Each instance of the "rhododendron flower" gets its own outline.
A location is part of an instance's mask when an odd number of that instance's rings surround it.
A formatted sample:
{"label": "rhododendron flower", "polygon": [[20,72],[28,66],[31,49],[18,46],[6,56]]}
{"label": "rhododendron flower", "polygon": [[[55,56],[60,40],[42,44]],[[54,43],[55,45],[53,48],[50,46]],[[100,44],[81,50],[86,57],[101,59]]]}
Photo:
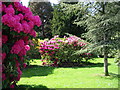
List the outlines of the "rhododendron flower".
{"label": "rhododendron flower", "polygon": [[20,14],[17,15],[20,17],[20,20],[23,20],[24,17],[23,14],[20,13]]}
{"label": "rhododendron flower", "polygon": [[29,13],[25,13],[24,18],[25,19],[29,20],[30,21],[34,22],[34,18],[33,14]]}
{"label": "rhododendron flower", "polygon": [[3,72],[2,75],[2,81],[6,80],[6,76]]}
{"label": "rhododendron flower", "polygon": [[26,50],[24,49],[22,49],[18,55],[21,56],[27,55],[26,54]]}
{"label": "rhododendron flower", "polygon": [[10,88],[14,88],[15,87],[14,82],[11,86],[10,84]]}
{"label": "rhododendron flower", "polygon": [[50,43],[56,43],[56,41],[50,41]]}
{"label": "rhododendron flower", "polygon": [[39,16],[37,15],[38,16],[34,16],[34,21],[33,21],[35,24],[36,25],[39,27],[42,23],[42,22]]}
{"label": "rhododendron flower", "polygon": [[17,11],[22,11],[22,10],[21,7],[22,9],[22,4],[18,2],[14,2],[14,6]]}
{"label": "rhododendron flower", "polygon": [[12,16],[16,19],[16,22],[20,22],[20,18],[21,20],[20,16],[16,15]]}
{"label": "rhododendron flower", "polygon": [[51,52],[53,54],[56,52],[53,52],[55,51]]}
{"label": "rhododendron flower", "polygon": [[45,45],[49,47],[54,47],[54,45]]}
{"label": "rhododendron flower", "polygon": [[13,54],[17,54],[23,49],[18,45],[16,44],[12,47],[11,52]]}
{"label": "rhododendron flower", "polygon": [[2,4],[2,11],[5,12],[6,6],[5,4]]}
{"label": "rhododendron flower", "polygon": [[63,41],[59,39],[58,42],[63,42]]}
{"label": "rhododendron flower", "polygon": [[13,30],[18,32],[19,34],[22,30],[23,32],[23,25],[22,27],[21,23],[17,23],[14,25],[14,29]]}
{"label": "rhododendron flower", "polygon": [[29,21],[28,24],[32,30],[33,26],[34,28],[34,23],[31,21]]}
{"label": "rhododendron flower", "polygon": [[46,49],[53,50],[55,49],[49,47]]}
{"label": "rhododendron flower", "polygon": [[24,69],[25,68],[27,64],[25,62],[23,65]]}
{"label": "rhododendron flower", "polygon": [[47,62],[43,62],[42,65],[45,65],[46,63]]}
{"label": "rhododendron flower", "polygon": [[16,44],[17,44],[21,47],[23,48],[25,43],[24,42],[21,38],[20,40],[15,43]]}
{"label": "rhododendron flower", "polygon": [[16,23],[16,20],[13,16],[9,15],[8,14],[9,17],[7,18],[9,18],[7,23],[9,24],[6,24],[10,27],[14,27]]}
{"label": "rhododendron flower", "polygon": [[2,43],[6,44],[5,43],[9,40],[8,39],[7,35],[2,35]]}
{"label": "rhododendron flower", "polygon": [[21,64],[17,61],[19,60],[16,60],[16,67],[19,67],[20,65]]}
{"label": "rhododendron flower", "polygon": [[6,53],[2,53],[2,62],[4,62],[4,60],[6,57]]}
{"label": "rhododendron flower", "polygon": [[22,23],[23,28],[23,32],[27,34],[30,32],[30,26],[26,23]]}
{"label": "rhododendron flower", "polygon": [[55,49],[59,49],[59,47],[54,47]]}
{"label": "rhododendron flower", "polygon": [[31,30],[30,34],[31,36],[36,37],[36,31],[32,30]]}
{"label": "rhododendron flower", "polygon": [[30,46],[29,45],[25,45],[25,48],[27,51],[30,50]]}
{"label": "rhododendron flower", "polygon": [[5,13],[8,14],[14,15],[15,13],[15,11],[13,7],[11,6],[13,5],[9,5],[6,9],[5,7]]}
{"label": "rhododendron flower", "polygon": [[24,41],[22,40],[20,40],[16,42],[13,46],[11,50],[11,53],[14,54],[18,54],[24,47]]}
{"label": "rhododendron flower", "polygon": [[21,9],[23,13],[30,13],[31,11],[29,10],[31,9],[25,6],[22,6]]}

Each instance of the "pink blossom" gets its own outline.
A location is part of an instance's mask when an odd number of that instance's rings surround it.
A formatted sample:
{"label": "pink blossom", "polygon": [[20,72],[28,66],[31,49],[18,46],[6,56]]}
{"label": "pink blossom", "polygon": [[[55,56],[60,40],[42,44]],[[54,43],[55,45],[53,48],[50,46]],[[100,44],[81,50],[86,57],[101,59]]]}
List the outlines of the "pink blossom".
{"label": "pink blossom", "polygon": [[33,26],[34,28],[34,23],[31,21],[29,21],[28,24],[32,30]]}
{"label": "pink blossom", "polygon": [[28,42],[28,36],[24,36],[23,39],[26,45],[27,43],[28,45],[29,40]]}
{"label": "pink blossom", "polygon": [[13,7],[12,6],[11,4],[10,7],[9,5],[6,9],[5,7],[5,13],[8,14],[14,15],[15,13],[15,11]]}
{"label": "pink blossom", "polygon": [[38,16],[34,16],[34,21],[32,21],[36,24],[34,25],[37,25],[38,27],[41,26],[42,22],[39,16],[37,15]]}
{"label": "pink blossom", "polygon": [[20,20],[23,20],[24,17],[23,14],[20,13],[20,14],[17,15],[20,17]]}
{"label": "pink blossom", "polygon": [[23,13],[30,13],[28,14],[33,13],[29,10],[31,9],[25,6],[22,6],[21,9]]}
{"label": "pink blossom", "polygon": [[45,45],[49,47],[54,47],[54,45]]}
{"label": "pink blossom", "polygon": [[56,44],[56,46],[59,46],[59,44]]}
{"label": "pink blossom", "polygon": [[6,53],[2,53],[2,62],[4,62],[4,60],[6,57]]}
{"label": "pink blossom", "polygon": [[14,88],[16,86],[13,84],[9,86],[11,87],[9,88]]}
{"label": "pink blossom", "polygon": [[55,49],[49,47],[46,49],[53,50]]}
{"label": "pink blossom", "polygon": [[8,39],[7,35],[2,35],[2,43],[6,44],[5,43],[9,40]]}
{"label": "pink blossom", "polygon": [[23,31],[23,25],[22,27],[21,23],[17,23],[14,25],[14,29],[13,30],[19,33],[22,31]]}
{"label": "pink blossom", "polygon": [[24,49],[22,49],[18,55],[21,56],[27,55],[26,54],[26,50]]}
{"label": "pink blossom", "polygon": [[24,42],[21,38],[20,40],[15,43],[16,44],[17,44],[22,48],[23,48],[25,43]]}
{"label": "pink blossom", "polygon": [[11,50],[11,53],[14,54],[18,54],[24,47],[24,41],[22,40],[20,40],[16,42],[13,46]]}
{"label": "pink blossom", "polygon": [[45,65],[46,63],[47,62],[43,62],[42,65]]}
{"label": "pink blossom", "polygon": [[27,34],[30,32],[30,26],[26,23],[22,23],[23,28],[23,32]]}
{"label": "pink blossom", "polygon": [[51,52],[53,54],[56,52],[53,52],[55,51]]}
{"label": "pink blossom", "polygon": [[18,70],[19,75],[22,75],[22,70],[21,72],[20,67],[17,67],[17,72]]}
{"label": "pink blossom", "polygon": [[11,50],[11,53],[14,54],[18,54],[22,49],[19,45],[15,44],[14,44]]}
{"label": "pink blossom", "polygon": [[59,47],[54,47],[55,49],[59,49]]}
{"label": "pink blossom", "polygon": [[22,9],[22,4],[19,2],[14,2],[14,6],[17,11],[22,11],[22,10],[21,7]]}
{"label": "pink blossom", "polygon": [[25,48],[27,51],[30,50],[30,46],[29,45],[25,45]]}
{"label": "pink blossom", "polygon": [[2,75],[2,81],[6,80],[6,76],[3,72]]}
{"label": "pink blossom", "polygon": [[2,11],[5,12],[6,6],[5,4],[2,4]]}
{"label": "pink blossom", "polygon": [[17,61],[19,60],[16,60],[16,67],[19,67],[20,65],[21,64]]}
{"label": "pink blossom", "polygon": [[56,41],[51,41],[48,43],[56,43]]}
{"label": "pink blossom", "polygon": [[24,18],[25,19],[29,20],[30,21],[34,21],[34,17],[33,14],[29,13],[25,13]]}
{"label": "pink blossom", "polygon": [[45,53],[48,53],[50,51],[45,51]]}
{"label": "pink blossom", "polygon": [[2,24],[3,22],[5,26],[6,24],[7,26],[8,22],[10,15],[6,14],[2,16]]}
{"label": "pink blossom", "polygon": [[14,17],[16,20],[16,22],[20,22],[20,18],[21,20],[20,16],[16,15],[14,15]]}
{"label": "pink blossom", "polygon": [[36,31],[35,30],[31,30],[30,35],[34,37],[36,37]]}
{"label": "pink blossom", "polygon": [[27,64],[25,62],[23,65],[24,69],[25,68]]}
{"label": "pink blossom", "polygon": [[58,42],[63,42],[63,41],[59,39]]}

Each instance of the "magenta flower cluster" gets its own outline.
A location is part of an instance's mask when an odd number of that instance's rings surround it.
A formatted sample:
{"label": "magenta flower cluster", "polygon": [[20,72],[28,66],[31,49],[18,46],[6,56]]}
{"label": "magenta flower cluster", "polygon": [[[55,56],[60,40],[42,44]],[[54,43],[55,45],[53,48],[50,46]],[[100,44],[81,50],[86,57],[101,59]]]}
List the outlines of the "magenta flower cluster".
{"label": "magenta flower cluster", "polygon": [[34,16],[30,9],[22,5],[21,3],[17,2],[3,2],[1,3],[0,3],[2,6],[2,28],[3,26],[2,35],[2,50],[3,50],[1,55],[2,57],[2,80],[3,88],[14,88],[16,85],[17,81],[19,81],[22,74],[22,68],[24,68],[26,67],[26,63],[24,57],[25,57],[28,50],[30,50],[29,41],[30,37],[36,37],[36,32],[33,28],[36,26],[38,26],[38,27],[42,24],[41,20],[39,16]]}
{"label": "magenta flower cluster", "polygon": [[[61,60],[60,60],[62,57],[60,59],[59,57],[61,54],[62,56],[63,54],[63,58],[65,54],[64,53],[65,48],[67,50],[79,50],[85,46],[86,45],[88,44],[81,41],[83,40],[75,36],[68,37],[68,38],[64,36],[64,38],[59,38],[58,34],[57,36],[55,36],[49,40],[47,41],[41,42],[40,49],[41,56],[41,58],[42,56],[41,61],[43,61],[43,65],[58,66],[58,65]],[[69,51],[68,53],[70,53]]]}
{"label": "magenta flower cluster", "polygon": [[[5,13],[2,17],[2,22],[5,26],[6,25],[10,27],[10,30],[12,30],[18,33],[23,32],[26,34],[30,34],[32,36],[36,37],[36,33],[34,29],[33,28],[36,24],[36,26],[40,26],[42,23],[38,15],[37,16],[33,16],[33,15],[29,8],[28,8],[24,6],[22,6],[22,4],[18,2],[14,2],[14,3],[12,6],[11,4],[7,6],[4,4],[2,6],[2,12]],[[22,13],[16,14],[15,13],[15,12],[16,10],[20,12]]]}

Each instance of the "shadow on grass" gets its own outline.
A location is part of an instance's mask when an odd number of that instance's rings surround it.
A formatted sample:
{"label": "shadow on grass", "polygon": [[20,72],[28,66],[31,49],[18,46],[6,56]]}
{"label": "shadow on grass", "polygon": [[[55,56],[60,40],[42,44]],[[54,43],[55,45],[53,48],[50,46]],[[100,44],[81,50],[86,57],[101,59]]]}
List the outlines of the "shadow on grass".
{"label": "shadow on grass", "polygon": [[[73,69],[82,68],[89,68],[100,67],[104,67],[104,63],[95,63],[87,62],[89,63],[85,63],[79,66],[74,66],[68,67],[70,66],[66,67],[63,68],[75,68]],[[109,62],[108,65],[111,65]]]}
{"label": "shadow on grass", "polygon": [[111,78],[109,79],[115,79],[115,78],[120,80],[120,74],[110,73],[109,74]]}
{"label": "shadow on grass", "polygon": [[29,66],[25,69],[23,71],[22,77],[26,77],[39,76],[46,76],[50,74],[53,74],[53,72],[55,68],[55,67],[41,66],[36,65],[32,65],[30,66]]}
{"label": "shadow on grass", "polygon": [[54,89],[50,89],[45,86],[41,85],[18,85],[16,89],[19,90],[23,89],[24,90],[56,90]]}

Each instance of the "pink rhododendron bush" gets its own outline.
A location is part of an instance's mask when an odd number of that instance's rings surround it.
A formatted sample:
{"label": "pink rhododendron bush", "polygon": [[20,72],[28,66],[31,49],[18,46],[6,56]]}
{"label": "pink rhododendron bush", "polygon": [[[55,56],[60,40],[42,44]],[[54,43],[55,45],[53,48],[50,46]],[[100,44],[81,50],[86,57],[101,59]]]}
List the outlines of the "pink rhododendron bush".
{"label": "pink rhododendron bush", "polygon": [[62,38],[59,38],[59,36],[53,36],[55,37],[49,40],[44,40],[46,41],[42,42],[41,41],[40,50],[39,52],[41,53],[41,61],[43,61],[43,65],[58,66],[63,66],[69,64],[68,66],[75,66],[73,65],[77,66],[82,65],[83,61],[86,60],[90,59],[92,55],[91,53],[84,53],[77,55],[79,54],[73,54],[77,51],[85,48],[85,46],[89,43],[86,43],[81,39],[75,36],[66,37]]}
{"label": "pink rhododendron bush", "polygon": [[29,40],[32,39],[34,37],[36,37],[36,31],[34,29],[35,27],[39,27],[41,25],[41,21],[39,17],[40,16],[34,16],[30,10],[30,9],[24,6],[22,6],[22,4],[18,2],[2,2],[2,80],[3,88],[14,88],[16,85],[17,81],[19,81],[22,74],[22,69],[26,67],[26,63],[25,59],[26,53],[29,49],[30,51]]}

